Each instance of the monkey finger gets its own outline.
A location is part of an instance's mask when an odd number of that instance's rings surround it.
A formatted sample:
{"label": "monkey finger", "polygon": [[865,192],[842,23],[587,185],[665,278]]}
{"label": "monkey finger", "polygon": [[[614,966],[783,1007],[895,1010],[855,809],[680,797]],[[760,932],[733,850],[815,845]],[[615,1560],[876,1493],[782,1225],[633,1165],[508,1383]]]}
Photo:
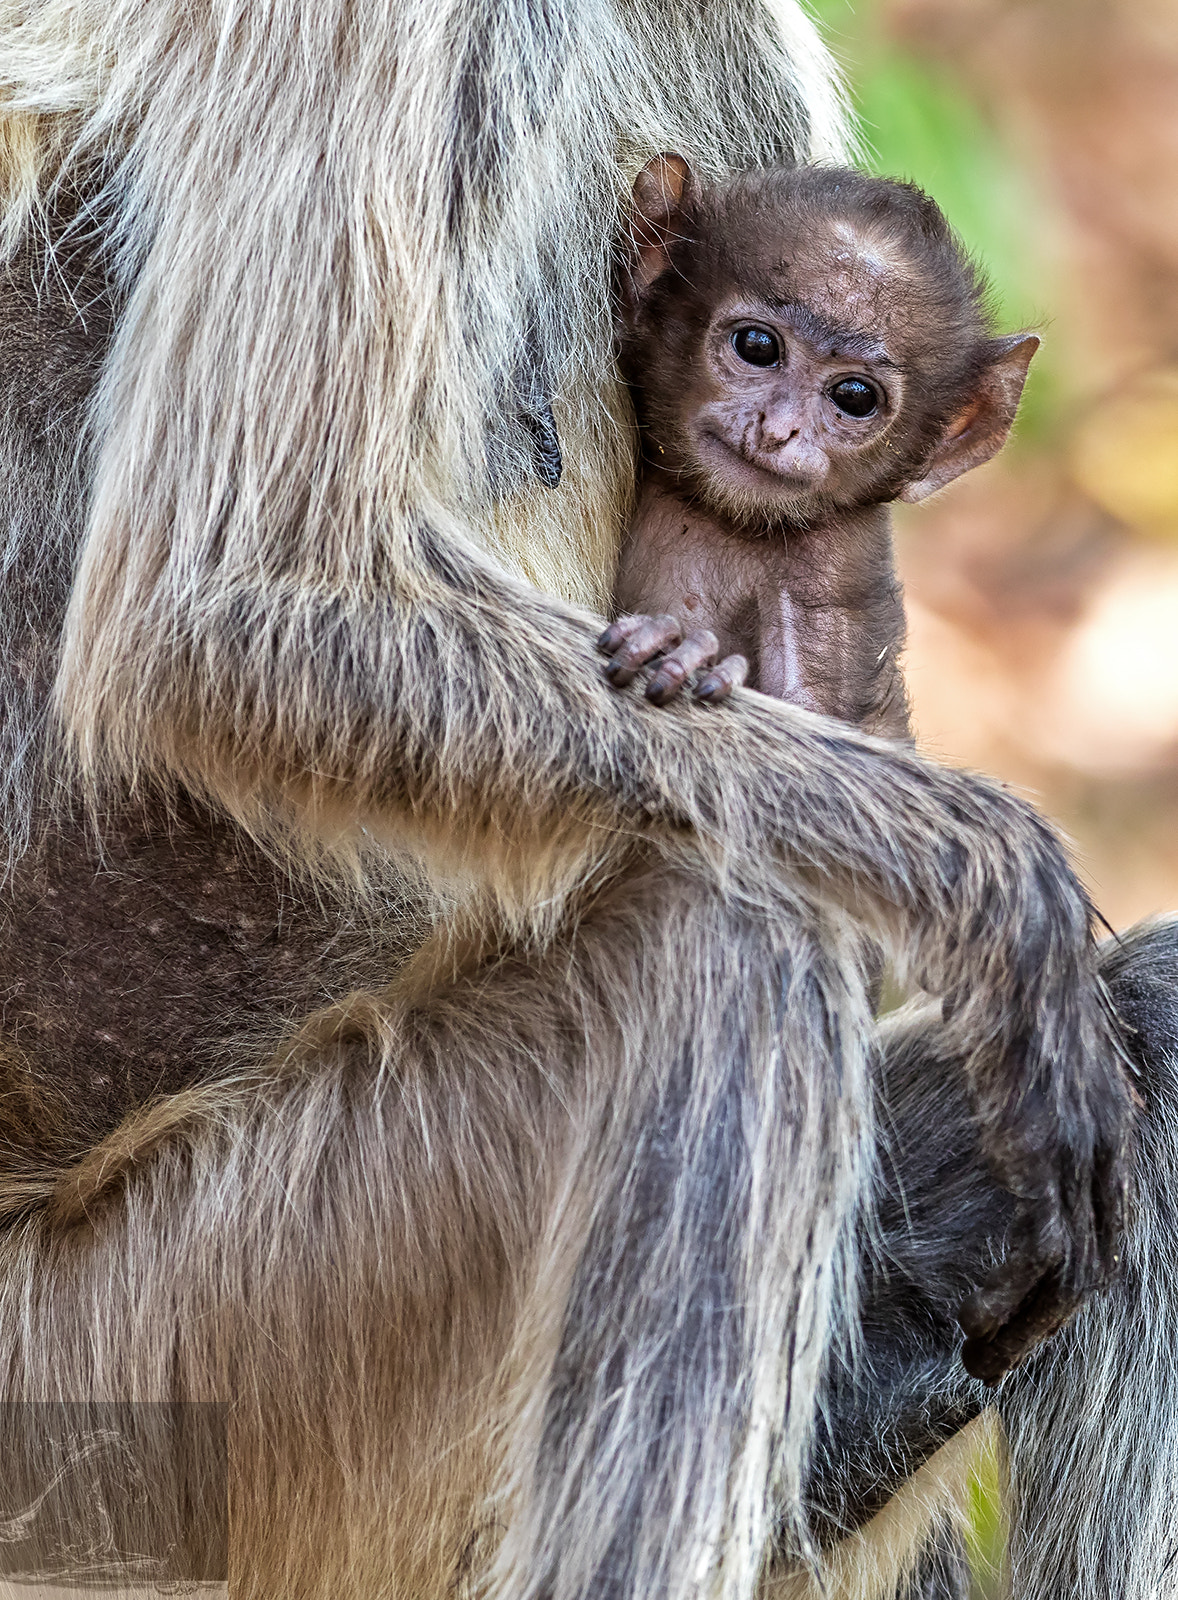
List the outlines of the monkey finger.
{"label": "monkey finger", "polygon": [[728,698],[734,688],[741,686],[746,682],[749,669],[748,661],[743,655],[734,654],[727,657],[706,674],[695,687],[693,695],[696,700],[714,704]]}
{"label": "monkey finger", "polygon": [[597,649],[606,654],[612,654],[637,631],[639,627],[651,619],[645,614],[628,614],[617,618],[607,626],[596,642]]}
{"label": "monkey finger", "polygon": [[633,640],[640,632],[644,635],[653,628],[669,636],[673,635],[672,642],[677,642],[681,635],[681,630],[676,620],[668,615],[654,616],[647,614],[625,614],[615,619],[597,639],[597,648],[605,654],[614,654],[625,644]]}
{"label": "monkey finger", "polygon": [[962,1349],[962,1361],[970,1375],[993,1386],[1009,1371],[1019,1364],[1039,1344],[1051,1337],[1070,1317],[1078,1307],[1082,1297],[1066,1294],[1058,1272],[1045,1277],[1025,1299],[1015,1315],[990,1338],[968,1338]]}
{"label": "monkey finger", "polygon": [[678,621],[670,615],[655,617],[642,617],[638,619],[638,625],[622,638],[605,668],[606,677],[616,686],[621,687],[631,682],[640,667],[679,644],[682,634]]}
{"label": "monkey finger", "polygon": [[969,1340],[983,1343],[993,1339],[1014,1316],[1025,1299],[1035,1273],[1023,1256],[1013,1261],[1009,1260],[963,1301],[957,1312],[957,1321]]}
{"label": "monkey finger", "polygon": [[715,660],[719,647],[716,635],[707,629],[694,632],[660,662],[645,691],[647,699],[657,705],[665,704],[679,693],[689,677],[701,667],[710,665]]}
{"label": "monkey finger", "polygon": [[981,1284],[964,1300],[957,1313],[957,1321],[970,1340],[990,1341],[1016,1317],[1042,1285],[1058,1268],[1066,1253],[1057,1207],[1049,1201],[1024,1208],[1009,1237],[1004,1259],[989,1272]]}

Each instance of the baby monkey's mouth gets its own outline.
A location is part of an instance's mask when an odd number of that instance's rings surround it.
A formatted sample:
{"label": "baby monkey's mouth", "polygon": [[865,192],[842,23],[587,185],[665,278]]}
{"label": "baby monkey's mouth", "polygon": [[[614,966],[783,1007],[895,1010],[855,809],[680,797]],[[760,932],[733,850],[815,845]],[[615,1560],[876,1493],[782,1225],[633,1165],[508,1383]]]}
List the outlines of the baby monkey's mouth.
{"label": "baby monkey's mouth", "polygon": [[[814,493],[820,487],[812,476],[782,471],[769,455],[746,448],[743,442],[735,442],[712,430],[705,430],[698,436],[702,454],[720,458],[711,463],[713,472],[728,479],[732,490],[747,488],[748,473],[755,474],[757,487],[762,491],[771,483],[786,499]],[[732,473],[732,462],[740,463],[747,471]]]}

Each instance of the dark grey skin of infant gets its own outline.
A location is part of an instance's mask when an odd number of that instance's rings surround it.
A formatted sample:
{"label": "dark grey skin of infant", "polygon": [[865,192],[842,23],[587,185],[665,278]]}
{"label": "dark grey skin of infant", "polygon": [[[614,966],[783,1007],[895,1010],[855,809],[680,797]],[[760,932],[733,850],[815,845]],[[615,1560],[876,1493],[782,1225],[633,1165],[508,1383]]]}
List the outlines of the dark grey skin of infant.
{"label": "dark grey skin of infant", "polygon": [[905,629],[902,593],[894,568],[889,503],[923,498],[994,455],[1009,435],[1037,336],[991,337],[981,282],[934,203],[913,187],[840,169],[802,168],[756,172],[701,190],[681,156],[664,156],[647,165],[634,186],[633,255],[622,291],[619,332],[623,370],[634,394],[643,452],[638,503],[621,556],[614,597],[617,617],[601,638],[610,680],[621,687],[647,667],[646,698],[663,705],[688,686],[698,700],[721,701],[740,683],[891,739],[909,736],[907,699],[899,661]]}

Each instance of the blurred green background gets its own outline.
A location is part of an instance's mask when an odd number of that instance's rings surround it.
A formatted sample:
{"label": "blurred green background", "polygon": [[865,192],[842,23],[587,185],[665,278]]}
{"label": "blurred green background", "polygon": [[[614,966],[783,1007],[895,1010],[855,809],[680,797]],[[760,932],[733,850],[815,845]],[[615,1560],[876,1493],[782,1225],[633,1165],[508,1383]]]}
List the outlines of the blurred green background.
{"label": "blurred green background", "polygon": [[[923,506],[899,509],[896,541],[910,609],[908,668],[918,740],[934,754],[997,773],[1034,798],[1064,827],[1099,908],[1114,926],[1178,907],[1178,7],[1173,0],[810,0],[828,41],[844,69],[861,122],[864,163],[880,172],[915,180],[938,200],[992,282],[999,332],[1029,327],[1044,333],[1014,441],[999,459]],[[971,1502],[976,1598],[1001,1594],[1002,1522],[994,1463],[980,1463]]]}
{"label": "blurred green background", "polygon": [[866,165],[917,181],[937,198],[991,280],[999,332],[1031,326],[1044,335],[1014,440],[998,461],[898,517],[898,549],[910,605],[909,671],[918,737],[934,753],[997,773],[1038,799],[1074,839],[1076,857],[1104,914],[1118,927],[1151,912],[1178,908],[1178,10],[1173,0],[813,0],[812,7],[848,79],[860,120]]}
{"label": "blurred green background", "polygon": [[1004,322],[1032,321],[1042,304],[1045,272],[1040,239],[1027,225],[1041,199],[1031,174],[1005,142],[964,75],[950,62],[920,48],[918,39],[907,42],[890,22],[888,8],[875,0],[824,0],[811,8],[848,76],[859,118],[865,163],[878,172],[914,179],[937,198],[972,251],[986,263]]}

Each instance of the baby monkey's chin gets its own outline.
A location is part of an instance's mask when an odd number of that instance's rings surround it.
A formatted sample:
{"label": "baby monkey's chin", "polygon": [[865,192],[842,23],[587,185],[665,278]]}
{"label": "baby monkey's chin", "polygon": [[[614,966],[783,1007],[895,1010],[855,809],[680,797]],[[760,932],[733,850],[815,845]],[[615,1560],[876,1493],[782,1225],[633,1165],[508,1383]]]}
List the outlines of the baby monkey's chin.
{"label": "baby monkey's chin", "polygon": [[804,530],[821,523],[831,509],[820,494],[801,490],[791,493],[780,487],[770,496],[761,489],[742,488],[726,476],[704,473],[697,480],[695,488],[699,498],[710,510],[726,519],[736,531],[757,535],[788,529]]}

